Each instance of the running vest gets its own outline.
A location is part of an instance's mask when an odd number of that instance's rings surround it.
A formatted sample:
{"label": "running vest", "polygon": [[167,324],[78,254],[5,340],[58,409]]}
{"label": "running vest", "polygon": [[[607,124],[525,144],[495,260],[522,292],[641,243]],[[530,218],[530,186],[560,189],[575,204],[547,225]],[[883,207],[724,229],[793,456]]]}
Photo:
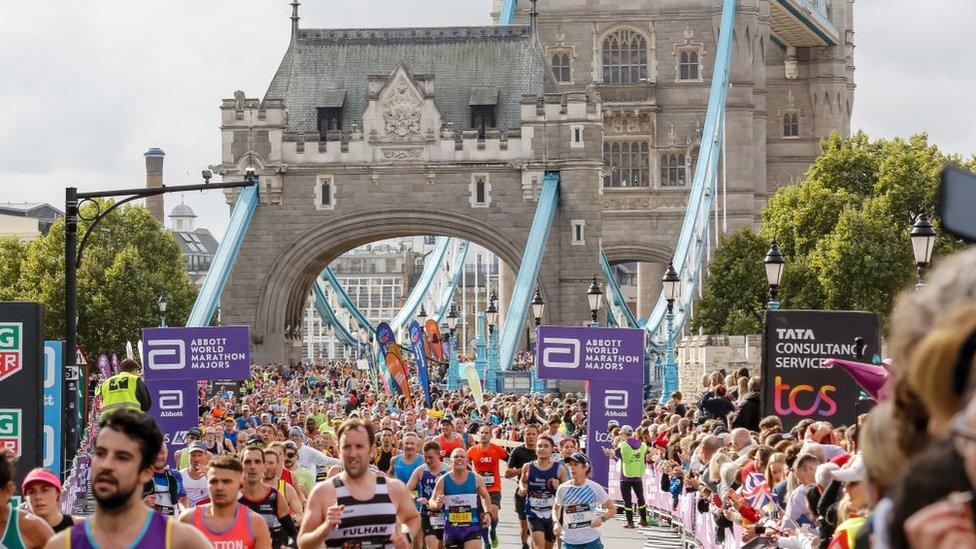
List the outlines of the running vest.
{"label": "running vest", "polygon": [[[430,500],[437,482],[439,478],[446,473],[441,472],[437,474],[433,474],[425,467],[418,485],[418,496],[425,499]],[[427,515],[432,529],[437,530],[443,530],[446,521],[443,513],[439,513],[429,514],[429,509],[427,505],[418,505],[422,516]]]}
{"label": "running vest", "polygon": [[446,522],[444,529],[444,541],[449,544],[456,543],[463,543],[471,534],[479,532],[481,528],[478,512],[477,474],[472,471],[467,471],[465,481],[460,484],[455,483],[450,473],[444,475],[444,489],[443,512]]}
{"label": "running vest", "polygon": [[205,509],[209,506],[199,506],[194,509],[192,521],[194,527],[202,533],[211,543],[215,549],[253,549],[255,542],[255,537],[251,529],[249,518],[249,511],[247,507],[239,503],[238,504],[235,516],[230,526],[225,530],[218,532],[211,529],[206,523]]}
{"label": "running vest", "polygon": [[136,393],[138,377],[130,372],[120,372],[104,381],[98,388],[98,392],[102,397],[101,417],[104,417],[116,410],[125,408],[137,411],[142,411]]}
{"label": "running vest", "polygon": [[[150,509],[147,514],[141,533],[134,541],[130,547],[142,549],[171,549],[171,532],[174,519]],[[87,519],[71,527],[68,538],[67,549],[101,549],[94,541],[94,537],[91,532],[90,521]]]}
{"label": "running vest", "polygon": [[406,484],[408,483],[414,471],[424,463],[421,455],[419,454],[412,463],[407,463],[404,459],[401,453],[394,458],[394,473],[397,479]]}
{"label": "running vest", "polygon": [[558,483],[558,473],[560,468],[557,464],[553,463],[548,470],[542,470],[537,467],[536,462],[531,462],[529,466],[525,510],[527,515],[542,519],[551,520],[551,514],[556,489],[552,486]]}
{"label": "running vest", "polygon": [[262,499],[258,500],[250,500],[244,492],[238,501],[262,517],[266,522],[269,528],[271,535],[273,548],[278,546],[287,544],[287,537],[279,520],[277,515],[278,503],[278,499],[282,497],[279,491],[272,487],[268,487],[268,491]]}
{"label": "running vest", "polygon": [[360,549],[393,549],[393,545],[389,542],[389,538],[395,534],[396,522],[396,508],[390,497],[385,477],[377,475],[374,495],[369,500],[363,501],[354,498],[343,481],[344,473],[331,478],[336,492],[336,504],[345,506],[342,513],[341,521],[325,540],[325,547],[332,547],[336,548],[353,547]]}
{"label": "running vest", "polygon": [[636,450],[631,446],[629,442],[625,440],[618,445],[621,455],[621,466],[623,476],[633,478],[642,478],[645,471],[645,456],[648,450],[647,446],[643,442]]}
{"label": "running vest", "polygon": [[195,506],[201,501],[209,497],[208,488],[208,480],[205,474],[198,479],[194,480],[189,473],[189,468],[178,471],[182,477],[184,490],[190,502],[191,506]]}
{"label": "running vest", "polygon": [[9,549],[25,549],[26,546],[21,535],[19,524],[19,510],[11,506],[8,509],[8,515],[7,522],[3,531],[2,539],[0,537],[0,548]]}

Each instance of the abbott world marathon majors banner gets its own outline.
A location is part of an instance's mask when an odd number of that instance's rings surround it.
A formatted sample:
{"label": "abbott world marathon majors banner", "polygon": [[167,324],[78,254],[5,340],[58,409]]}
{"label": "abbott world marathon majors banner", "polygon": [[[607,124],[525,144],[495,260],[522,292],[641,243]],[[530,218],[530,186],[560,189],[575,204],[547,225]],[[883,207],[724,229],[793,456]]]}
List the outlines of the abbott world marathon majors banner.
{"label": "abbott world marathon majors banner", "polygon": [[862,337],[866,346],[863,356],[868,360],[880,351],[880,319],[877,313],[854,311],[786,310],[766,311],[763,348],[763,406],[765,415],[778,415],[782,420],[785,428],[791,428],[804,419],[825,420],[836,426],[853,424],[858,414],[869,410],[870,402],[861,398],[861,389],[846,371],[824,364],[827,359],[834,358],[858,360],[858,351],[855,338]]}
{"label": "abbott world marathon majors banner", "polygon": [[609,460],[603,452],[604,448],[612,448],[607,426],[610,420],[616,420],[619,425],[629,425],[636,428],[642,420],[645,331],[637,329],[548,326],[540,326],[536,360],[539,377],[545,379],[567,379],[588,381],[588,410],[586,450],[593,467],[593,480],[606,488],[608,484]]}
{"label": "abbott world marathon majors banner", "polygon": [[155,401],[149,412],[156,420],[162,431],[169,448],[169,460],[172,465],[175,452],[186,445],[186,435],[188,430],[199,425],[198,381],[232,380],[245,380],[250,376],[249,357],[249,328],[245,326],[222,326],[216,327],[173,328],[144,328],[142,356],[146,384]]}

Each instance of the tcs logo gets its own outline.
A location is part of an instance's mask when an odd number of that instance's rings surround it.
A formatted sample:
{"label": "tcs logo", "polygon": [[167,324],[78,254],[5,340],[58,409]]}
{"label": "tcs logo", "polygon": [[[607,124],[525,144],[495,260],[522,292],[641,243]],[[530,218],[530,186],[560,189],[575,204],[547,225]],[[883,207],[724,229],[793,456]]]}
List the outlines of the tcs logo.
{"label": "tcs logo", "polygon": [[829,393],[836,392],[837,388],[832,385],[825,385],[816,390],[812,385],[802,384],[792,387],[787,384],[783,384],[781,376],[776,376],[774,390],[774,405],[776,413],[781,416],[790,415],[809,416],[815,414],[823,416],[833,416],[837,410],[837,405],[834,399],[830,397]]}

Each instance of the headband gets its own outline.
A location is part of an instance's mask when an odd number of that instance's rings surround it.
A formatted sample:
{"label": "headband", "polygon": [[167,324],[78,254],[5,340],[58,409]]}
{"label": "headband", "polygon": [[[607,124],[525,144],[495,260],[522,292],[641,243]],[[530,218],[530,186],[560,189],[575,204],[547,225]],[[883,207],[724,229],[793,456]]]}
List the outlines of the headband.
{"label": "headband", "polygon": [[964,392],[969,375],[972,361],[976,352],[976,331],[973,331],[962,344],[955,362],[953,370],[953,393],[957,396],[962,396]]}

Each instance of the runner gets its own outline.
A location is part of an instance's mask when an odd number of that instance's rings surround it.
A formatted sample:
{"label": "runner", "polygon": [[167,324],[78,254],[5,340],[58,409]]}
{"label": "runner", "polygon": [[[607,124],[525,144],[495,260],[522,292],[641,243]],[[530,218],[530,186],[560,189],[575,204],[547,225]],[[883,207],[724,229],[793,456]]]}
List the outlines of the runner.
{"label": "runner", "polygon": [[230,455],[222,455],[209,462],[206,471],[208,496],[211,503],[205,503],[183,512],[180,518],[181,522],[191,524],[209,540],[215,549],[271,549],[271,539],[267,524],[264,519],[237,500],[237,494],[243,487],[243,466],[239,460]]}
{"label": "runner", "polygon": [[417,492],[415,500],[418,504],[421,517],[421,529],[427,549],[443,549],[443,540],[445,520],[443,513],[430,513],[428,506],[438,479],[446,473],[446,468],[441,458],[440,445],[435,441],[428,441],[423,448],[424,465],[414,470],[406,487],[409,493]]}
{"label": "runner", "polygon": [[[399,480],[385,478],[371,471],[368,466],[376,452],[376,439],[372,424],[354,418],[346,421],[340,426],[338,433],[343,472],[316,486],[309,498],[308,511],[302,524],[299,546],[304,549],[318,548],[323,544],[327,547],[368,547],[406,549],[410,546],[412,537],[420,532],[420,517],[409,493]],[[397,531],[398,525],[402,525],[401,531]]]}
{"label": "runner", "polygon": [[266,452],[259,447],[250,446],[243,451],[244,485],[241,496],[238,501],[260,515],[265,521],[270,531],[272,546],[276,549],[288,544],[288,537],[295,538],[297,534],[294,521],[289,513],[288,505],[285,499],[277,489],[264,482],[264,475]]}
{"label": "runner", "polygon": [[460,448],[464,449],[466,446],[462,436],[455,432],[454,425],[450,417],[445,417],[440,420],[441,429],[441,433],[436,439],[442,450],[442,456],[446,459],[456,448]]}
{"label": "runner", "polygon": [[470,470],[468,457],[463,448],[456,448],[451,455],[451,472],[439,478],[428,506],[431,512],[442,511],[446,520],[443,539],[446,548],[477,549],[481,543],[481,530],[490,520],[490,516],[482,512],[479,519],[479,507],[486,509],[491,505],[484,479]]}
{"label": "runner", "polygon": [[552,509],[556,487],[567,480],[564,469],[552,462],[552,452],[555,444],[549,436],[539,436],[537,450],[538,457],[536,461],[524,465],[519,487],[519,494],[526,498],[525,511],[531,533],[534,549],[551,549],[555,539],[553,527]]}
{"label": "runner", "polygon": [[[16,486],[13,480],[16,473],[13,461],[13,453],[8,449],[0,446],[0,547],[7,549],[35,549],[43,547],[54,534],[52,526],[39,517],[9,505],[8,502],[16,490]],[[24,486],[29,482],[25,479]],[[37,478],[32,482],[37,483]]]}
{"label": "runner", "polygon": [[408,431],[403,434],[403,438],[401,443],[403,451],[394,458],[390,467],[387,472],[388,476],[396,478],[405,484],[411,479],[413,472],[423,464],[424,460],[418,453],[419,438],[415,432]]}
{"label": "runner", "polygon": [[123,547],[137,547],[141,549],[155,549],[177,547],[181,549],[209,549],[211,545],[202,534],[194,529],[145,506],[142,502],[142,486],[151,481],[155,470],[154,463],[163,445],[162,433],[151,418],[140,412],[120,409],[102,418],[95,439],[91,465],[92,491],[96,504],[94,515],[55,535],[48,541],[47,548],[93,549]]}
{"label": "runner", "polygon": [[56,533],[71,527],[81,519],[68,515],[63,515],[60,510],[59,497],[62,486],[58,477],[51,471],[44,468],[36,468],[27,475],[22,483],[21,493],[25,496],[30,512],[43,519]]}
{"label": "runner", "polygon": [[[553,526],[555,535],[561,539],[563,549],[603,549],[598,528],[616,514],[615,506],[602,486],[587,478],[591,468],[589,461],[584,453],[576,453],[564,459],[572,471],[572,478],[557,487],[553,511],[557,519]],[[606,513],[598,514],[596,509],[602,505]]]}
{"label": "runner", "polygon": [[[510,454],[505,474],[506,478],[513,478],[519,476],[522,472],[524,465],[533,461],[537,458],[536,449],[538,434],[538,423],[527,423],[522,431],[523,445],[515,448]],[[525,498],[516,490],[514,498],[516,512],[519,518],[520,526],[520,535],[522,543],[522,549],[528,549],[529,528],[525,513]]]}
{"label": "runner", "polygon": [[164,441],[153,464],[154,472],[151,480],[144,485],[143,490],[144,502],[147,506],[152,507],[157,511],[171,517],[177,516],[180,511],[190,506],[182,481],[182,477],[178,471],[174,473],[168,464],[168,450],[167,445]]}
{"label": "runner", "polygon": [[292,477],[293,483],[299,490],[304,502],[315,483],[315,474],[311,471],[298,465],[298,447],[292,440],[283,442],[284,452],[284,466],[285,470],[289,471]]}
{"label": "runner", "polygon": [[492,443],[492,427],[486,423],[479,428],[479,443],[469,449],[467,453],[475,472],[483,477],[491,500],[491,505],[489,509],[491,520],[489,537],[491,547],[497,547],[499,542],[497,535],[498,513],[501,505],[502,485],[500,473],[500,463],[507,457],[507,453],[502,447]]}
{"label": "runner", "polygon": [[[304,502],[299,493],[291,483],[291,477],[290,472],[284,469],[283,459],[284,449],[283,442],[274,442],[265,449],[264,456],[264,470],[263,477],[265,483],[276,488],[288,505],[289,511],[296,523],[300,523],[304,510]],[[282,475],[287,472],[287,479]]]}
{"label": "runner", "polygon": [[190,465],[186,468],[179,471],[182,478],[182,484],[186,494],[190,506],[195,506],[201,501],[207,498],[207,465],[210,460],[211,456],[205,445],[199,442],[194,442],[186,448],[189,455]]}

